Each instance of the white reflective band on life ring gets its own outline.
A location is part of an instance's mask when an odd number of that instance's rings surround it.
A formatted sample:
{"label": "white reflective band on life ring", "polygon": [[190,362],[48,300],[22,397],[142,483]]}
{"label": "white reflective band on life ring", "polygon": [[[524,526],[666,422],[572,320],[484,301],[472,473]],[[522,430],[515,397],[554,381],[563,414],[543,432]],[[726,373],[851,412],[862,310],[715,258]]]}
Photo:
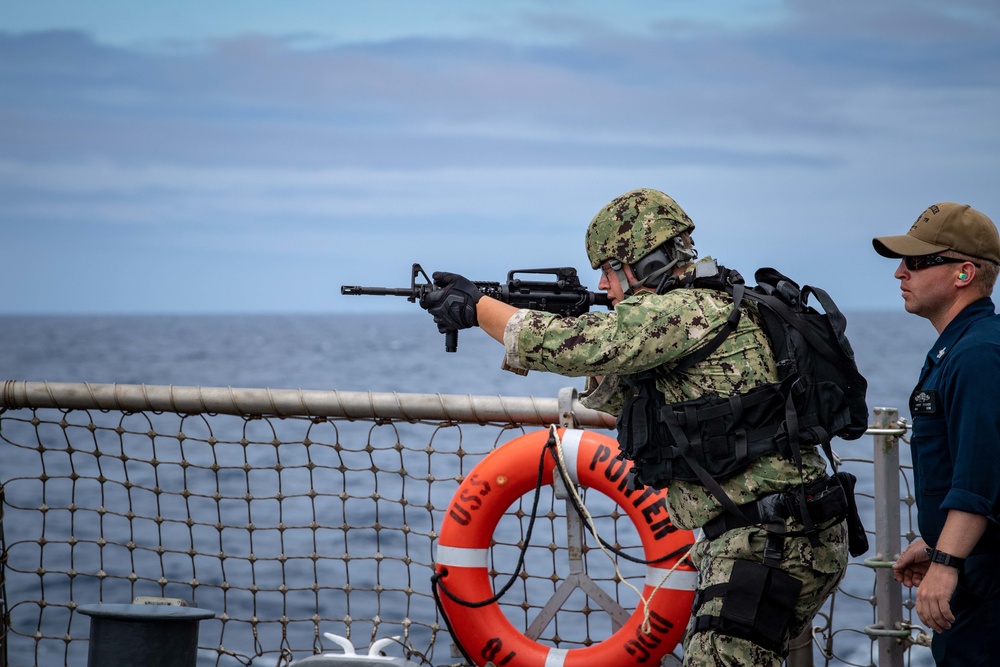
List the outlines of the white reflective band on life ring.
{"label": "white reflective band on life ring", "polygon": [[577,429],[568,429],[563,432],[560,440],[567,471],[570,478],[574,484],[579,484],[579,477],[578,468],[579,462],[580,446],[584,431]]}
{"label": "white reflective band on life ring", "polygon": [[436,553],[436,562],[443,565],[474,568],[479,567],[486,568],[488,564],[488,549],[478,549],[455,547],[451,547],[438,545]]}
{"label": "white reflective band on life ring", "polygon": [[562,667],[564,664],[568,653],[568,649],[551,648],[546,657],[544,667]]}
{"label": "white reflective band on life ring", "polygon": [[698,581],[698,574],[696,571],[676,569],[672,571],[655,567],[647,568],[645,583],[646,586],[675,590],[693,591],[696,589]]}

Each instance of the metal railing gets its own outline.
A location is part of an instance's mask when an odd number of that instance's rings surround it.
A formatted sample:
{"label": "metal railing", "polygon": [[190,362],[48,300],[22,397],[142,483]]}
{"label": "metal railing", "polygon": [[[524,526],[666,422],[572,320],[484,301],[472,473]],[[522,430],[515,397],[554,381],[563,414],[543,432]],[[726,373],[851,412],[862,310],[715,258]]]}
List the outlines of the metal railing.
{"label": "metal railing", "polygon": [[[323,649],[324,630],[372,642],[379,636],[399,635],[404,655],[430,665],[452,664],[451,641],[433,602],[429,583],[437,531],[458,483],[483,456],[530,427],[557,425],[604,430],[615,427],[611,416],[584,408],[570,389],[553,398],[48,383],[7,381],[0,391],[0,606],[2,613],[0,664],[75,664],[86,651],[86,622],[75,609],[82,603],[127,601],[145,595],[182,598],[218,612],[217,619],[203,623],[201,664],[283,664]],[[903,665],[914,645],[927,645],[927,637],[912,621],[912,606],[888,568],[912,530],[902,534],[901,511],[909,515],[913,497],[900,495],[900,439],[906,435],[894,409],[877,408],[869,433],[874,439],[873,458],[843,457],[843,466],[873,470],[858,487],[866,526],[874,526],[874,554],[851,562],[841,588],[821,611],[811,637],[800,638],[787,664]],[[607,635],[607,615],[578,591],[556,609],[548,604],[559,581],[581,570],[590,546],[575,516],[551,490],[539,514],[548,525],[526,546],[521,520],[529,503],[514,509],[506,535],[497,534],[490,569],[495,580],[507,580],[513,553],[530,548],[530,561],[503,609],[516,625],[534,627],[539,641],[568,648],[589,645]],[[642,581],[642,571],[623,567],[621,575],[592,555],[586,562],[587,573],[624,609],[637,602],[621,580]],[[625,549],[636,547],[633,527],[599,496],[584,496],[597,526]],[[857,637],[867,637],[870,650],[859,649]],[[847,625],[842,622],[843,609],[854,607]],[[859,623],[867,607],[873,618]],[[677,650],[664,661],[677,664]]]}

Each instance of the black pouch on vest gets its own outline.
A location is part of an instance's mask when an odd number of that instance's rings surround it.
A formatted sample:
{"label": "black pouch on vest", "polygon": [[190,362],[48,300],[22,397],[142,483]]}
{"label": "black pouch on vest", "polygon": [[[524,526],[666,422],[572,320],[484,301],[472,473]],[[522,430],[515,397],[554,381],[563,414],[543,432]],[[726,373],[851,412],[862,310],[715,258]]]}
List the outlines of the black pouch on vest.
{"label": "black pouch on vest", "polygon": [[848,505],[846,518],[847,522],[849,552],[851,556],[856,557],[861,555],[868,551],[869,547],[868,537],[859,514],[854,491],[856,478],[853,474],[845,472],[838,472],[835,476],[844,488]]}
{"label": "black pouch on vest", "polygon": [[[842,519],[849,513],[850,501],[844,484],[836,479],[831,478],[826,480],[826,487],[811,497],[807,495],[806,500],[806,506],[814,523],[819,524],[838,517]],[[794,517],[801,522],[801,511],[797,503],[792,503],[791,512]]]}
{"label": "black pouch on vest", "polygon": [[640,381],[648,384],[640,390],[637,385],[636,393],[627,399],[617,419],[617,437],[620,447],[621,457],[633,461],[633,479],[640,485],[646,485],[656,488],[664,488],[673,478],[673,462],[666,454],[667,443],[663,425],[659,422],[659,412],[663,405],[662,397],[655,388],[655,379],[651,376]]}
{"label": "black pouch on vest", "polygon": [[802,582],[782,570],[751,561],[737,560],[734,564],[730,580],[724,596],[720,616],[719,632],[746,639],[777,653],[783,653],[796,602],[802,587]]}

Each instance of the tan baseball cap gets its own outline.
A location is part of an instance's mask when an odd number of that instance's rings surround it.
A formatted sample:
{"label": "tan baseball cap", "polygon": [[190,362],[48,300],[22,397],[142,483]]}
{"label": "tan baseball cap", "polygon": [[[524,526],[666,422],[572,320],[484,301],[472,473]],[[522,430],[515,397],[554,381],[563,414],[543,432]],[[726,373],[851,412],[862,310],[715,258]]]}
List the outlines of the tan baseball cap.
{"label": "tan baseball cap", "polygon": [[995,225],[987,216],[965,204],[942,202],[928,207],[915,221],[906,235],[877,237],[871,241],[877,253],[885,257],[894,258],[935,254],[948,250],[1000,264],[1000,235]]}

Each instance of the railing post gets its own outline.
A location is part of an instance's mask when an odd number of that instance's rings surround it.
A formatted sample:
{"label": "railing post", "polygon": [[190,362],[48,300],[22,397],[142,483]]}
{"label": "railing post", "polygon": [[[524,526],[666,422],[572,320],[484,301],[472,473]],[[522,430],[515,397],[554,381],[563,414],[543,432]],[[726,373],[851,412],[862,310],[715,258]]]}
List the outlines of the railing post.
{"label": "railing post", "polygon": [[785,663],[786,667],[814,667],[813,652],[812,627],[807,627],[798,637],[792,638],[788,655]]}
{"label": "railing post", "polygon": [[5,578],[6,568],[6,553],[7,547],[4,535],[4,505],[5,501],[4,488],[0,483],[0,667],[6,667],[7,663],[7,637],[9,632],[7,611],[5,599],[6,595],[6,582]]}
{"label": "railing post", "polygon": [[900,497],[899,436],[892,432],[898,425],[898,410],[894,408],[883,408],[875,407],[874,412],[875,431],[874,438],[875,529],[876,555],[867,562],[875,568],[875,593],[877,622],[874,634],[878,635],[878,664],[882,667],[903,667],[907,647],[902,639],[908,635],[903,629],[902,587],[895,579],[890,566],[900,553],[901,530],[900,515]]}

